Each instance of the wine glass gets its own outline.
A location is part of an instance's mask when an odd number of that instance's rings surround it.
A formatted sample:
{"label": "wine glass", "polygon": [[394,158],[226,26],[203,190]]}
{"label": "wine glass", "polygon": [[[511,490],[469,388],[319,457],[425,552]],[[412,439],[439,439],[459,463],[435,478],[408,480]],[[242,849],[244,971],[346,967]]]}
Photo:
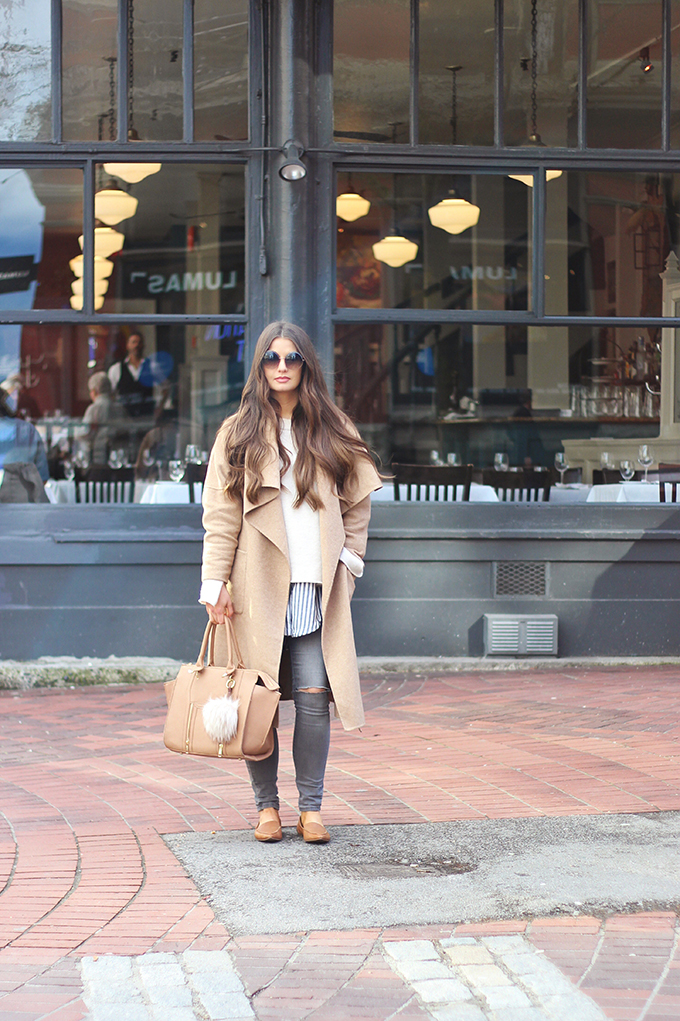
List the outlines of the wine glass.
{"label": "wine glass", "polygon": [[564,485],[564,474],[569,469],[569,465],[565,453],[561,452],[556,452],[554,458],[554,465],[556,469],[560,474],[560,485]]}
{"label": "wine glass", "polygon": [[77,453],[74,459],[74,464],[79,468],[86,470],[89,466],[89,452],[85,449],[81,448]]}
{"label": "wine glass", "polygon": [[649,468],[654,463],[654,457],[653,452],[647,444],[640,444],[638,451],[638,462],[644,469],[644,482],[647,483],[647,476]]}
{"label": "wine glass", "polygon": [[69,459],[67,459],[62,462],[64,477],[67,481],[73,481],[75,478],[75,467],[74,463]]}
{"label": "wine glass", "polygon": [[439,466],[443,464],[438,450],[433,449],[430,452],[429,458],[430,464],[435,466]]}
{"label": "wine glass", "polygon": [[198,446],[193,444],[187,444],[185,451],[185,459],[187,463],[200,463],[200,450]]}
{"label": "wine glass", "polygon": [[168,470],[170,478],[173,482],[179,482],[183,477],[185,469],[185,464],[182,460],[176,459],[168,461]]}
{"label": "wine glass", "polygon": [[600,464],[603,471],[611,470],[615,470],[615,465],[613,461],[609,452],[603,451],[600,455]]}
{"label": "wine glass", "polygon": [[120,449],[112,449],[109,455],[108,461],[109,467],[115,470],[122,468],[124,463],[125,455],[124,450]]}
{"label": "wine glass", "polygon": [[494,454],[494,469],[497,471],[509,471],[509,456],[505,453],[499,452]]}
{"label": "wine glass", "polygon": [[145,448],[142,455],[142,461],[144,466],[149,469],[153,467],[156,463],[155,457],[151,449],[152,448]]}
{"label": "wine glass", "polygon": [[450,466],[458,466],[460,462],[457,454],[452,452],[447,454],[446,462]]}
{"label": "wine glass", "polygon": [[620,462],[620,472],[624,481],[628,482],[633,479],[635,472],[634,465],[632,461],[628,459],[625,459]]}

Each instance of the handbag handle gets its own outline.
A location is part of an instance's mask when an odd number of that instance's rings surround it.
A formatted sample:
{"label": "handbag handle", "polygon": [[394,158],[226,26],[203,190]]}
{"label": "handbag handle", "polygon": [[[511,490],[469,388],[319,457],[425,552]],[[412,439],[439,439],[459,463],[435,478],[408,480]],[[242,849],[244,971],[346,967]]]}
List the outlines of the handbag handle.
{"label": "handbag handle", "polygon": [[[196,671],[201,671],[205,664],[206,651],[208,655],[208,666],[215,666],[215,638],[218,625],[210,620],[206,626],[201,646],[195,667]],[[224,625],[226,630],[227,646],[227,663],[225,668],[230,674],[239,668],[244,668],[244,664],[236,638],[231,620],[226,617]]]}

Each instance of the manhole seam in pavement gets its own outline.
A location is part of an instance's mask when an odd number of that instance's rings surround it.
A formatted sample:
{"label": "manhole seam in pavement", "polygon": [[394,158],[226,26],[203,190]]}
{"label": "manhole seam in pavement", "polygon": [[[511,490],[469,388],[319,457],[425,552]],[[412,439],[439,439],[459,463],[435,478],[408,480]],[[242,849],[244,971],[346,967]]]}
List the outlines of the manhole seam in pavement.
{"label": "manhole seam in pavement", "polygon": [[333,868],[346,878],[359,879],[390,879],[453,875],[467,873],[473,871],[477,868],[477,864],[451,859],[440,860],[426,859],[409,862],[402,860],[358,863],[346,862],[333,863]]}

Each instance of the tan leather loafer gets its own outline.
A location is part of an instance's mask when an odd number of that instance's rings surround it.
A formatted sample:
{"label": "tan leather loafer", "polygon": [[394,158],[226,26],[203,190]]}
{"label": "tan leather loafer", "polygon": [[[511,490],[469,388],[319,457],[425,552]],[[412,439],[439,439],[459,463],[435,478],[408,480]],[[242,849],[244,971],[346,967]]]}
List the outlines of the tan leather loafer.
{"label": "tan leather loafer", "polygon": [[276,809],[271,808],[263,810],[260,814],[258,825],[254,832],[255,839],[262,842],[279,842],[282,838],[282,829],[279,814]]}
{"label": "tan leather loafer", "polygon": [[330,841],[330,834],[321,823],[314,821],[306,822],[303,817],[306,813],[302,813],[298,821],[296,829],[298,834],[302,836],[305,842],[314,843],[326,843]]}

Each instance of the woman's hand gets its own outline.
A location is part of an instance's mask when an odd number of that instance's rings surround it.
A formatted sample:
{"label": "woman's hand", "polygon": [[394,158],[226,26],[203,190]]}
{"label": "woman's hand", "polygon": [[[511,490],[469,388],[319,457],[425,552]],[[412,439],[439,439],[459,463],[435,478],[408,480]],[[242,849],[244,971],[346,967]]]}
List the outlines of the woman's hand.
{"label": "woman's hand", "polygon": [[223,584],[218,600],[216,605],[205,603],[206,609],[211,622],[222,625],[225,621],[225,617],[231,618],[234,614],[234,606],[226,586]]}

